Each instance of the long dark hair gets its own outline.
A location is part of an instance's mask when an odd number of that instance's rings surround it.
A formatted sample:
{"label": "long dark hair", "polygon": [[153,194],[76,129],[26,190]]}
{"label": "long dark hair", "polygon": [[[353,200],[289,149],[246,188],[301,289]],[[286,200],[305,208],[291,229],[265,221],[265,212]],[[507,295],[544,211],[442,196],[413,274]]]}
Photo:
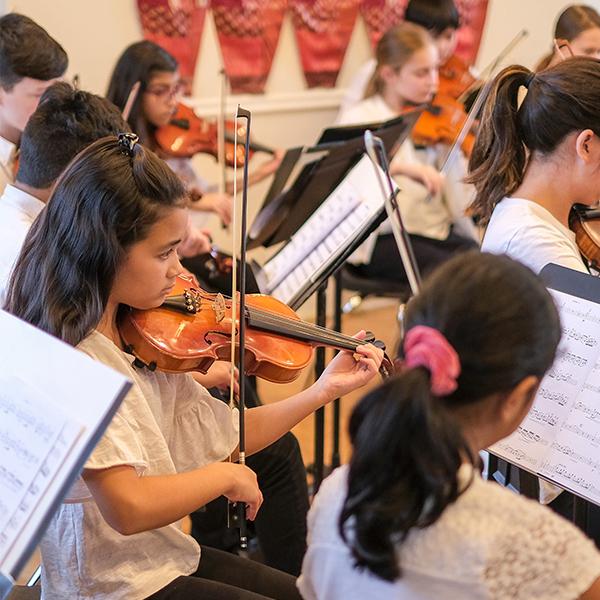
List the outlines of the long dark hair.
{"label": "long dark hair", "polygon": [[[504,197],[512,195],[523,182],[527,161],[532,154],[542,157],[551,155],[569,134],[589,128],[600,135],[600,61],[589,57],[574,57],[563,61],[535,75],[526,67],[515,65],[506,68],[495,78],[485,103],[476,140],[469,164],[469,175],[466,180],[474,184],[477,193],[469,211],[483,226],[488,223],[494,208]],[[527,86],[527,94],[519,105],[519,94],[523,86]]]}
{"label": "long dark hair", "polygon": [[154,42],[144,40],[133,44],[127,47],[119,59],[113,71],[106,96],[106,98],[112,102],[123,112],[132,89],[137,82],[141,84],[127,120],[132,130],[139,136],[141,141],[155,150],[154,126],[145,119],[142,110],[142,98],[147,89],[150,80],[160,72],[174,73],[178,68],[178,62],[172,55]]}
{"label": "long dark hair", "polygon": [[[584,5],[572,5],[565,9],[561,14],[557,20],[554,33],[554,39],[559,40],[566,40],[570,42],[589,29],[600,28],[600,16],[594,8]],[[535,70],[538,72],[548,67],[552,61],[555,54],[554,47],[551,52],[540,61]]]}
{"label": "long dark hair", "polygon": [[552,297],[531,270],[507,257],[474,252],[458,255],[433,273],[417,296],[408,303],[404,319],[406,331],[418,325],[426,325],[442,333],[459,356],[461,368],[456,391],[439,398],[431,393],[430,372],[422,366],[406,370],[363,398],[350,417],[350,434],[353,450],[348,479],[348,493],[339,520],[340,533],[349,546],[358,567],[365,567],[382,579],[392,581],[402,575],[397,550],[412,529],[430,526],[461,493],[457,474],[462,462],[475,460],[454,416],[456,408],[470,407],[477,412],[477,404],[496,394],[508,393],[529,375],[541,379],[553,361],[561,333],[559,318]]}
{"label": "long dark hair", "polygon": [[188,206],[183,184],[161,159],[137,143],[131,157],[119,146],[117,137],[108,137],[95,142],[73,160],[59,179],[48,203],[29,231],[10,280],[5,307],[8,311],[74,346],[97,326],[105,310],[117,270],[131,247],[148,236],[150,229],[170,208]]}

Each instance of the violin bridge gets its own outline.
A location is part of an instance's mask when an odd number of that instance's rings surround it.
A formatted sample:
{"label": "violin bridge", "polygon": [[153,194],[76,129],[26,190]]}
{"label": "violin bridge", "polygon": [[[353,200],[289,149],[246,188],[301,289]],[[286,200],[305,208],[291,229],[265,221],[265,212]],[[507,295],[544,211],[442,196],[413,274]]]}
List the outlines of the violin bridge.
{"label": "violin bridge", "polygon": [[218,293],[215,298],[213,305],[213,309],[215,314],[215,318],[217,323],[221,323],[226,315],[226,307],[225,300],[222,294]]}

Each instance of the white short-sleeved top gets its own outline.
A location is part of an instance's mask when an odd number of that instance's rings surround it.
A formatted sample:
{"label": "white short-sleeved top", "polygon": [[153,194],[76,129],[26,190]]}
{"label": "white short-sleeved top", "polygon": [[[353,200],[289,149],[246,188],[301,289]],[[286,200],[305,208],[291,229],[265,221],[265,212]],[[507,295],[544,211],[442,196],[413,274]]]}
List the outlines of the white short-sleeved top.
{"label": "white short-sleeved top", "polygon": [[[409,233],[420,235],[434,239],[445,240],[448,236],[453,225],[460,234],[478,239],[478,233],[475,229],[471,220],[464,217],[464,211],[473,198],[473,187],[463,183],[462,179],[466,174],[466,159],[461,155],[452,163],[446,178],[441,195],[430,198],[426,187],[408,176],[398,175],[394,177],[399,187],[398,202],[404,226]],[[386,121],[399,116],[385,102],[380,95],[374,95],[349,108],[338,116],[339,125],[361,124]],[[434,148],[417,148],[409,139],[400,146],[391,163],[400,163],[409,165],[432,166],[439,169],[448,151],[446,146],[440,145]],[[386,233],[390,231],[384,223],[379,233]],[[369,257],[362,262],[368,262]]]}
{"label": "white short-sleeved top", "polygon": [[496,205],[486,231],[482,245],[482,251],[498,254],[505,254],[529,267],[538,274],[546,264],[555,263],[582,272],[588,272],[579,252],[574,233],[563,225],[548,211],[537,203],[521,198],[505,198]]}
{"label": "white short-sleeved top", "polygon": [[20,252],[26,236],[33,222],[40,213],[44,207],[44,203],[37,198],[28,193],[8,184],[0,198],[0,303],[4,302],[6,295],[6,290],[11,271]]}
{"label": "white short-sleeved top", "polygon": [[368,572],[355,569],[350,552],[338,533],[338,519],[347,491],[347,465],[336,470],[321,486],[309,514],[309,532],[308,549],[297,586],[305,600],[440,600],[530,600],[537,597],[546,600],[575,600],[600,576],[600,554],[592,542],[570,523],[547,508],[514,493],[494,483],[484,482],[477,474],[472,484],[442,515],[432,526],[412,531],[398,553],[404,576],[392,583],[381,580]]}
{"label": "white short-sleeved top", "polygon": [[[135,368],[132,364],[133,357],[122,351],[100,333],[94,332],[80,344],[79,349],[99,361],[125,374],[133,380],[134,385],[85,466],[91,469],[100,469],[118,465],[129,465],[135,468],[140,476],[167,475],[189,471],[226,459],[237,445],[237,414],[233,414],[225,403],[214,398],[188,374],[172,374]],[[106,523],[81,477],[53,519],[41,545],[43,573],[42,588],[43,598],[142,599],[154,593],[181,575],[190,575],[198,566],[200,550],[194,539],[180,531],[178,522],[155,530],[127,536],[120,535]]]}

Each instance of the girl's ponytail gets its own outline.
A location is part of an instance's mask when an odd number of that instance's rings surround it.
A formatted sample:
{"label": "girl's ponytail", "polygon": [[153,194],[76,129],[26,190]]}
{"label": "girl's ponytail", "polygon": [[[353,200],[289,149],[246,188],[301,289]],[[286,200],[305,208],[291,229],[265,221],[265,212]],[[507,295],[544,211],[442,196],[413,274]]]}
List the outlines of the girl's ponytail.
{"label": "girl's ponytail", "polygon": [[404,372],[365,397],[354,411],[350,423],[350,437],[355,450],[350,465],[348,494],[340,516],[340,534],[350,546],[358,567],[365,567],[382,579],[392,581],[400,577],[400,564],[397,557],[396,546],[404,541],[412,528],[428,526],[437,520],[445,508],[457,498],[460,492],[457,473],[464,458],[470,456],[470,451],[455,421],[431,390],[431,374],[425,367],[417,367]]}
{"label": "girl's ponytail", "polygon": [[469,212],[484,226],[488,223],[494,208],[504,197],[513,193],[522,183],[527,156],[523,135],[519,110],[519,93],[522,86],[531,85],[533,73],[524,67],[516,65],[502,71],[493,83],[486,100],[469,165],[470,174],[465,181],[474,184],[477,193]]}

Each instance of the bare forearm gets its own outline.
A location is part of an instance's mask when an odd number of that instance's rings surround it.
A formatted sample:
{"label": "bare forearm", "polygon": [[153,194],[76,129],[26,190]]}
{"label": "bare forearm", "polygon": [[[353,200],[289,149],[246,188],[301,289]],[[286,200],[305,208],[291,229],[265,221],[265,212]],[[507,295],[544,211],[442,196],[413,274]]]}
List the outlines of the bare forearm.
{"label": "bare forearm", "polygon": [[[86,471],[83,476],[96,501],[103,516],[109,525],[124,535],[128,535],[162,527],[175,522],[216,498],[228,492],[235,484],[235,472],[228,463],[217,463],[189,472],[175,475],[138,477],[126,472],[122,474],[126,479],[108,484],[104,474],[114,475],[113,468],[102,472]],[[114,469],[131,469],[127,467],[117,467]]]}

